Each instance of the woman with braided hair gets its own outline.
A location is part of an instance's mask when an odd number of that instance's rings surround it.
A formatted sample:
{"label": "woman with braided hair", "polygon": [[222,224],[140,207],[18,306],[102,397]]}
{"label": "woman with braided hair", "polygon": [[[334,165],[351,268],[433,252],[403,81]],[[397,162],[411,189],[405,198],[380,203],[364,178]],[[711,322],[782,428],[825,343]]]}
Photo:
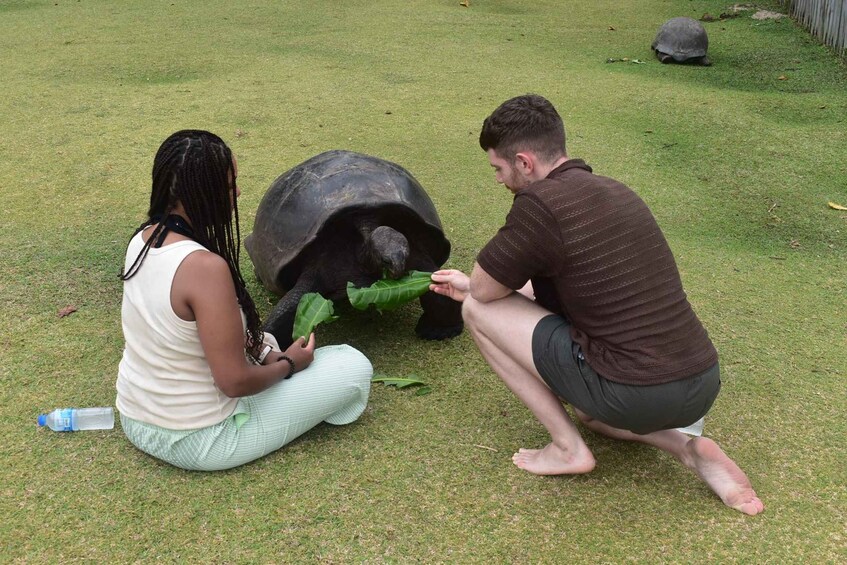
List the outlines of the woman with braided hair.
{"label": "woman with braided hair", "polygon": [[261,331],[259,317],[239,269],[240,235],[237,202],[237,163],[230,149],[217,135],[204,131],[183,129],[166,138],[155,156],[148,219],[138,228],[129,242],[123,273],[122,325],[126,344],[118,370],[116,402],[125,434],[138,449],[180,468],[195,470],[216,470],[236,467],[276,450],[321,422],[339,425],[355,421],[366,407],[372,373],[371,363],[360,352],[346,345],[315,348],[314,334],[280,351],[275,336]]}

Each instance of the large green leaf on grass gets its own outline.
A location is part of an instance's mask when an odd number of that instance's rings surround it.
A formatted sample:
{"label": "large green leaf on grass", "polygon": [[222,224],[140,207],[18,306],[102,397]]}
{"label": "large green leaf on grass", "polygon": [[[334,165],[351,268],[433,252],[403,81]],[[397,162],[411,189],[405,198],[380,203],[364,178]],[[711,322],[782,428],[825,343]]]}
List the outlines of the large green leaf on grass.
{"label": "large green leaf on grass", "polygon": [[428,394],[431,392],[431,387],[422,381],[418,380],[415,375],[410,375],[407,377],[390,377],[379,374],[372,377],[372,382],[377,383],[381,382],[387,386],[394,386],[399,389],[409,387],[420,386],[415,393],[416,396],[420,396]]}
{"label": "large green leaf on grass", "polygon": [[394,309],[418,297],[427,292],[432,281],[430,272],[412,271],[400,279],[380,279],[368,288],[357,288],[349,281],[347,285],[347,294],[352,307],[363,310],[373,303],[380,312]]}
{"label": "large green leaf on grass", "polygon": [[303,295],[299,301],[292,333],[292,337],[295,341],[301,337],[307,338],[320,323],[329,323],[339,318],[334,315],[334,307],[332,301],[326,299],[318,293],[308,293]]}

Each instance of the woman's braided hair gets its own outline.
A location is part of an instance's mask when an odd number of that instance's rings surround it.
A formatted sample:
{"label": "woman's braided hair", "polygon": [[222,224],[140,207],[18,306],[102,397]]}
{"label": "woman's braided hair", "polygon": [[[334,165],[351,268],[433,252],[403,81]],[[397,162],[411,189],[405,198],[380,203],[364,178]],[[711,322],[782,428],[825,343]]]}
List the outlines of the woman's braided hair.
{"label": "woman's braided hair", "polygon": [[[118,276],[125,281],[131,278],[140,268],[149,249],[159,238],[164,229],[164,220],[173,210],[177,202],[181,203],[192,226],[193,239],[210,251],[220,255],[228,264],[238,300],[247,320],[247,350],[252,352],[263,341],[259,317],[254,303],[248,292],[239,268],[240,234],[236,193],[236,181],[232,153],[223,140],[210,132],[199,130],[181,130],[168,137],[161,145],[155,157],[152,174],[152,188],[148,218],[136,231],[134,235],[154,223],[158,225],[129,269]],[[235,233],[233,236],[233,216],[235,220]]]}

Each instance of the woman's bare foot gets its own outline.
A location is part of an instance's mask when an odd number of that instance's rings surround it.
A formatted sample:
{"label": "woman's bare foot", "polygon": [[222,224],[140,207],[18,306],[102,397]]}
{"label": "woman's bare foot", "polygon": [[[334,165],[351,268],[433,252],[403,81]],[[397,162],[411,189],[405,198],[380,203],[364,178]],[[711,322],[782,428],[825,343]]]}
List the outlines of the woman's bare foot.
{"label": "woman's bare foot", "polygon": [[746,475],[733,460],[729,458],[713,440],[703,437],[689,439],[686,447],[687,457],[683,458],[684,463],[694,471],[722,500],[726,505],[749,515],[755,515],[765,510],[762,502],[756,495],[749,480]]}
{"label": "woman's bare foot", "polygon": [[518,467],[529,472],[540,475],[580,474],[589,472],[595,467],[595,461],[593,456],[586,446],[580,446],[575,452],[563,450],[552,442],[541,449],[521,449],[511,457],[514,464]]}

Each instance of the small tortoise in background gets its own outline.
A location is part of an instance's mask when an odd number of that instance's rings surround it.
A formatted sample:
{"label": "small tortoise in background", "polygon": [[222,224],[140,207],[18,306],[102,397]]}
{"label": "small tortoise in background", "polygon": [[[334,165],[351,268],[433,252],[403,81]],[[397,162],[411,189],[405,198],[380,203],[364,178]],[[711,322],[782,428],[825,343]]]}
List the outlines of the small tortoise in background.
{"label": "small tortoise in background", "polygon": [[708,38],[706,31],[699,21],[687,17],[679,17],[668,20],[661,26],[651,46],[656,53],[657,58],[663,63],[668,63],[672,62],[694,64],[708,66],[712,64],[707,56]]}
{"label": "small tortoise in background", "polygon": [[[410,270],[435,271],[448,259],[450,248],[434,205],[422,187],[408,171],[396,164],[377,158],[348,151],[335,150],[319,154],[283,173],[269,187],[258,208],[252,233],[245,238],[245,245],[259,279],[267,289],[282,297],[265,322],[264,329],[275,336],[283,348],[290,344],[297,307],[303,293],[316,292],[330,299],[346,298],[346,287],[348,280],[358,287],[369,286],[382,277],[400,278]],[[420,337],[433,340],[455,337],[463,328],[460,303],[429,291],[420,297],[423,313],[414,330]]]}

